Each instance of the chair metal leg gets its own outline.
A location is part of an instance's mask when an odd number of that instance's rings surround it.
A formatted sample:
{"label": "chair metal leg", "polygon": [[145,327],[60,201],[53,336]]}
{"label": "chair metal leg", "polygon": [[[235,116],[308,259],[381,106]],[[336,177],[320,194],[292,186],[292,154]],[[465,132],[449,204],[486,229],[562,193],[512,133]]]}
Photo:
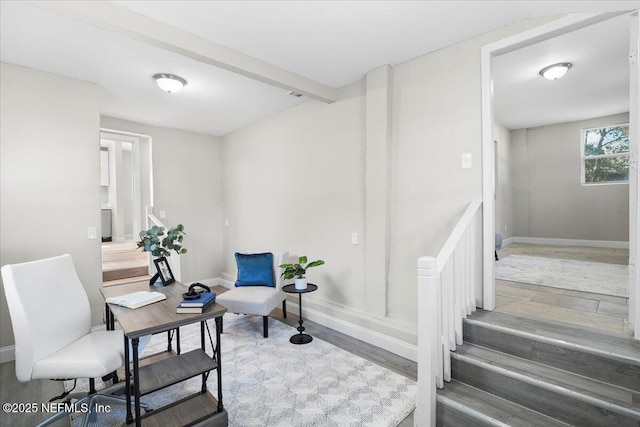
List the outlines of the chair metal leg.
{"label": "chair metal leg", "polygon": [[[122,405],[126,405],[126,398],[112,395],[111,393],[121,392],[125,388],[125,383],[119,383],[100,390],[90,395],[83,393],[83,397],[80,398],[81,393],[75,393],[68,396],[70,402],[76,400],[72,405],[77,408],[83,408],[85,403],[89,411],[85,415],[82,426],[86,426],[92,420],[89,418],[95,419],[96,414],[95,409],[95,405],[102,402]],[[70,415],[71,411],[61,411],[37,425],[37,427],[43,427],[48,426]],[[149,411],[149,405],[141,402],[141,406],[145,411]]]}
{"label": "chair metal leg", "polygon": [[61,419],[66,417],[69,416],[69,412],[63,411],[62,411],[49,418],[38,424],[37,427],[42,427],[50,425]]}
{"label": "chair metal leg", "polygon": [[286,302],[286,298],[285,298],[282,303],[283,317],[286,318],[287,318]]}
{"label": "chair metal leg", "polygon": [[[95,421],[97,414],[95,411],[95,405],[102,403],[107,403],[120,404],[125,405],[126,401],[124,398],[107,395],[99,394],[94,394],[89,397],[88,405],[89,411],[85,414],[82,426],[86,427],[90,421]],[[146,410],[148,410],[148,405],[141,402],[141,407]]]}
{"label": "chair metal leg", "polygon": [[268,316],[263,316],[263,334],[264,338],[268,338]]}

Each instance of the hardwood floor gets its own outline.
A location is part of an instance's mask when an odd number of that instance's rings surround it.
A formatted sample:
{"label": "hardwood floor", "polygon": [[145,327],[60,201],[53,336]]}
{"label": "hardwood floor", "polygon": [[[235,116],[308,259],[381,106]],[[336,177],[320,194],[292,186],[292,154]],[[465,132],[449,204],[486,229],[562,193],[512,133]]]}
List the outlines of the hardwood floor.
{"label": "hardwood floor", "polygon": [[[409,360],[369,344],[305,319],[304,324],[307,333],[397,373],[417,381],[417,364]],[[23,402],[47,402],[50,398],[63,392],[62,384],[58,382],[40,380],[24,383],[19,383],[15,377],[15,367],[14,362],[0,363],[0,398],[2,402]],[[10,425],[14,427],[32,426],[47,418],[50,414],[13,414],[1,412],[0,417],[0,426]],[[294,327],[298,326],[298,317],[293,313],[289,312],[286,320],[281,309],[276,309],[271,314],[270,322],[280,321]],[[413,413],[400,423],[398,427],[406,427],[413,426]],[[53,425],[57,426],[69,426],[68,417]],[[212,289],[219,294],[228,290],[221,286],[217,286]]]}
{"label": "hardwood floor", "polygon": [[[580,292],[506,281],[496,281],[496,311],[525,316],[531,316],[605,331],[610,333],[631,335],[627,320],[628,312],[628,300],[624,298]],[[320,325],[310,320],[305,320],[304,325],[308,333],[316,337],[414,380],[417,380],[417,364],[394,354]],[[502,258],[510,254],[516,254],[578,260],[624,264],[628,264],[628,250],[617,249],[569,247],[538,245],[512,244],[499,251],[498,255]],[[49,381],[36,381],[20,384],[15,377],[13,361],[0,364],[0,399],[4,402],[46,402],[50,398],[62,392],[62,383]],[[48,417],[48,414],[10,414],[2,412],[0,416],[0,425],[31,426]],[[298,319],[295,313],[290,313],[285,320],[280,309],[272,311],[271,322],[280,321],[295,327]],[[413,426],[413,413],[398,426],[405,427]],[[56,426],[69,426],[68,418],[55,423]],[[215,291],[221,293],[227,290],[223,287],[214,287]]]}
{"label": "hardwood floor", "polygon": [[[36,380],[24,383],[19,382],[15,376],[15,362],[11,361],[0,364],[0,401],[4,404],[10,403],[14,404],[35,403],[39,406],[43,403],[47,403],[51,398],[60,395],[64,390],[62,382],[45,380]],[[0,414],[0,426],[25,427],[32,427],[52,416],[53,414],[42,412],[39,407],[36,412],[25,412],[15,413],[2,411]],[[57,427],[66,427],[70,426],[69,418],[66,417],[51,425]]]}
{"label": "hardwood floor", "polygon": [[[632,335],[628,318],[628,298],[597,294],[500,280],[496,280],[496,311],[527,316],[533,316],[541,318],[628,336]],[[497,252],[501,259],[512,254],[618,264],[628,264],[628,249],[558,246],[514,243]]]}

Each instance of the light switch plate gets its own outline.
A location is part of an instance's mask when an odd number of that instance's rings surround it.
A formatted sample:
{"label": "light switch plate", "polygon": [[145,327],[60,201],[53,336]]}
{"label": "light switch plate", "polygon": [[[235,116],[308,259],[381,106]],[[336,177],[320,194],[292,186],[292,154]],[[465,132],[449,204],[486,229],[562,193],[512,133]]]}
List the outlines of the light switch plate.
{"label": "light switch plate", "polygon": [[87,238],[91,240],[96,239],[97,239],[97,231],[96,227],[88,227],[87,232]]}
{"label": "light switch plate", "polygon": [[461,164],[463,169],[472,167],[472,154],[470,153],[463,153],[461,157]]}

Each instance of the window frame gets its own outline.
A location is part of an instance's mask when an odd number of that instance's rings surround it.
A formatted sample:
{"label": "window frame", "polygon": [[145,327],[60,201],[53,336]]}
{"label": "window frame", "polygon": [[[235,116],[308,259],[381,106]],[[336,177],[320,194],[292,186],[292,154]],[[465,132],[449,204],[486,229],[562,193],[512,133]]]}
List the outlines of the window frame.
{"label": "window frame", "polygon": [[589,160],[604,158],[628,157],[630,161],[630,150],[624,153],[618,153],[587,156],[585,154],[585,133],[590,130],[606,128],[621,127],[629,127],[629,122],[624,123],[612,124],[579,129],[580,130],[580,150],[581,154],[580,158],[581,162],[581,176],[580,178],[582,186],[591,186],[612,185],[629,184],[629,180],[590,182],[586,182],[585,177],[586,168],[585,165],[586,161]]}

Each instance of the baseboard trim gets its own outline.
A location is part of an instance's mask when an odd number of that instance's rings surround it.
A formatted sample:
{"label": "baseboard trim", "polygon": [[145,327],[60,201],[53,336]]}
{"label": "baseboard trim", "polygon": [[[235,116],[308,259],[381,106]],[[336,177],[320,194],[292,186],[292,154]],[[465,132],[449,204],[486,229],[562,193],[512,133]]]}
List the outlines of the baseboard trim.
{"label": "baseboard trim", "polygon": [[213,278],[209,279],[204,279],[190,282],[184,283],[187,287],[194,283],[200,283],[207,286],[211,287],[216,286],[220,284],[220,279],[216,278]]}
{"label": "baseboard trim", "polygon": [[[303,306],[303,319],[307,319],[370,344],[381,348],[417,363],[417,346],[405,342],[387,335],[383,334],[326,314],[317,310],[311,308],[307,308]],[[295,314],[299,309],[298,304],[287,301],[287,307],[295,308],[295,310],[286,310]]]}
{"label": "baseboard trim", "polygon": [[[417,346],[410,344],[398,339],[347,321],[326,314],[318,310],[306,307],[303,303],[303,318],[310,320],[319,324],[381,348],[412,361],[417,362]],[[293,314],[298,314],[299,306],[295,303],[287,300],[287,311]],[[218,278],[218,284],[230,289],[234,288],[234,282],[223,278]]]}
{"label": "baseboard trim", "polygon": [[235,286],[235,282],[233,281],[222,278],[218,278],[217,280],[218,282],[217,284],[224,287],[228,289],[233,289]]}
{"label": "baseboard trim", "polygon": [[515,242],[515,237],[511,236],[512,237],[505,238],[503,241],[502,247],[508,246]]}
{"label": "baseboard trim", "polygon": [[509,240],[509,244],[514,243],[521,243],[547,245],[568,246],[593,247],[623,249],[629,249],[629,242],[619,241],[589,240],[573,239],[551,238],[523,237],[514,236],[505,240]]}
{"label": "baseboard trim", "polygon": [[0,363],[3,363],[15,360],[15,347],[16,346],[13,345],[0,348]]}

